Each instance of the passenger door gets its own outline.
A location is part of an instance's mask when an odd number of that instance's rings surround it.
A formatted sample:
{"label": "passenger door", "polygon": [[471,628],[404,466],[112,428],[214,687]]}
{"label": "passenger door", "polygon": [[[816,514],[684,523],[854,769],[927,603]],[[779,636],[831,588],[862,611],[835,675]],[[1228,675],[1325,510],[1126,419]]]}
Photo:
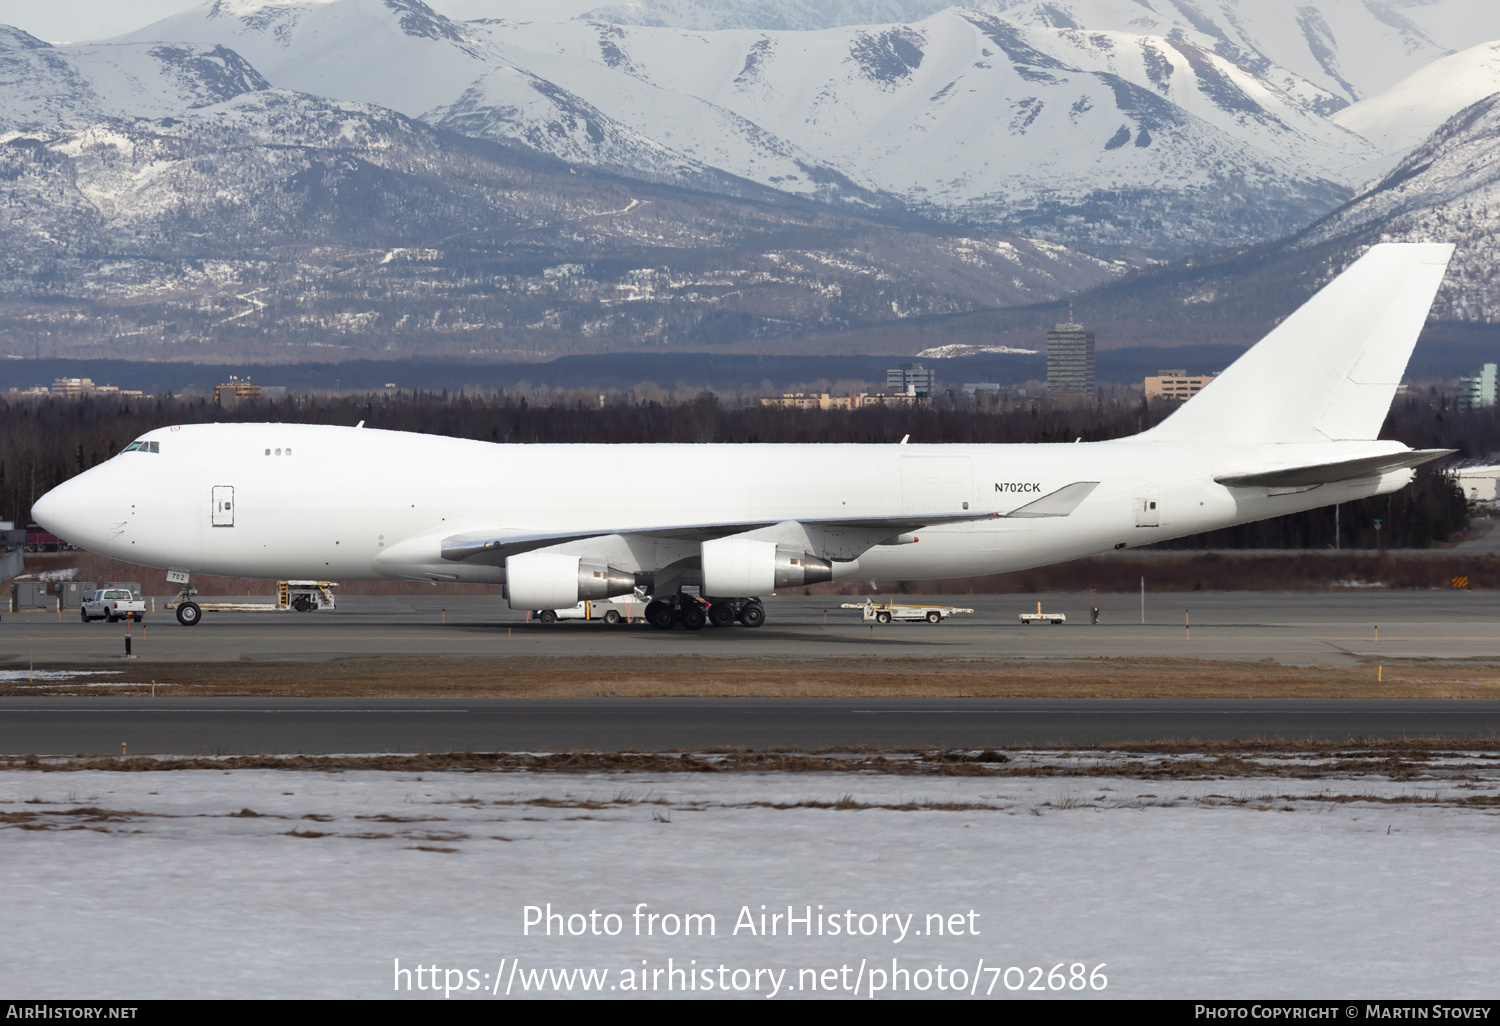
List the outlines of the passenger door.
{"label": "passenger door", "polygon": [[234,527],[234,490],[233,486],[212,486],[212,497],[213,501],[211,519],[212,527]]}

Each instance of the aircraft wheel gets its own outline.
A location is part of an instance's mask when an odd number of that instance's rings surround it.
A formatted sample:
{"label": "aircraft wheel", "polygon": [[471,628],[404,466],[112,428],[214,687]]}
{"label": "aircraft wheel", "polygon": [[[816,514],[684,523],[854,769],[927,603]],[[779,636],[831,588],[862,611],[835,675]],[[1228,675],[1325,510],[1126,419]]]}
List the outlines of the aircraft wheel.
{"label": "aircraft wheel", "polygon": [[743,607],[739,615],[740,623],[749,628],[755,628],[761,626],[765,621],[766,616],[763,605],[758,602],[752,602]]}
{"label": "aircraft wheel", "polygon": [[876,621],[881,624],[889,624],[892,618],[890,612],[882,611],[876,613]]}
{"label": "aircraft wheel", "polygon": [[929,611],[926,615],[926,620],[932,624],[938,624],[941,620],[941,614],[936,611]]}
{"label": "aircraft wheel", "polygon": [[620,614],[617,610],[612,609],[605,612],[603,619],[606,624],[612,626],[617,625],[621,622],[622,618]]}
{"label": "aircraft wheel", "polygon": [[176,617],[180,625],[192,627],[198,624],[201,620],[202,611],[198,604],[191,602],[183,602],[176,607]]}
{"label": "aircraft wheel", "polygon": [[706,622],[707,618],[703,609],[700,605],[694,603],[685,606],[682,611],[681,618],[684,628],[691,630],[699,630],[703,628]]}
{"label": "aircraft wheel", "polygon": [[731,626],[735,619],[735,613],[733,607],[728,602],[715,602],[708,610],[708,621],[711,626],[722,628]]}
{"label": "aircraft wheel", "polygon": [[647,606],[645,617],[652,626],[660,630],[670,630],[674,621],[673,611],[669,603],[654,601]]}
{"label": "aircraft wheel", "polygon": [[545,624],[552,624],[557,622],[557,616],[554,610],[547,609],[540,612],[539,617],[540,621]]}

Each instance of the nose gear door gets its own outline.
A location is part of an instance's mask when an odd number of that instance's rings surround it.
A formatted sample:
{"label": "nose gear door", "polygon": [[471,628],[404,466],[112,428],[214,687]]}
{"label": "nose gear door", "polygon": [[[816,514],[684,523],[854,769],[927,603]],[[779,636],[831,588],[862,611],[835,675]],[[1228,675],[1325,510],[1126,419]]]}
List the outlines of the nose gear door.
{"label": "nose gear door", "polygon": [[211,523],[213,527],[234,527],[234,490],[233,486],[212,486],[212,503]]}

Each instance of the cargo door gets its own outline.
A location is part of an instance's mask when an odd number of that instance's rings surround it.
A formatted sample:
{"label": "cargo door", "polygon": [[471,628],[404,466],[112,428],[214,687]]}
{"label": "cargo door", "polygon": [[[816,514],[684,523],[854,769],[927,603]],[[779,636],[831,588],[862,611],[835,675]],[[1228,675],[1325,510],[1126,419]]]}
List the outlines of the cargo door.
{"label": "cargo door", "polygon": [[211,523],[213,527],[234,527],[234,490],[233,486],[212,486],[212,508]]}
{"label": "cargo door", "polygon": [[1160,527],[1160,512],[1157,499],[1148,497],[1140,497],[1135,500],[1136,527]]}
{"label": "cargo door", "polygon": [[974,497],[972,457],[966,456],[901,456],[902,514],[941,514],[960,513],[968,509]]}

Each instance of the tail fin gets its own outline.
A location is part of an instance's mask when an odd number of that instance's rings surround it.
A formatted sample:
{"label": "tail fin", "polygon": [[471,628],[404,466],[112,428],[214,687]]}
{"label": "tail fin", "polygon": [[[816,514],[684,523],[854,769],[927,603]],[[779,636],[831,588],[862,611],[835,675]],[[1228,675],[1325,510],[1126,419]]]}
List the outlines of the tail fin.
{"label": "tail fin", "polygon": [[1321,442],[1331,440],[1374,440],[1381,427],[1454,250],[1451,244],[1377,244],[1274,329],[1176,412],[1140,437],[1149,440],[1254,443]]}

